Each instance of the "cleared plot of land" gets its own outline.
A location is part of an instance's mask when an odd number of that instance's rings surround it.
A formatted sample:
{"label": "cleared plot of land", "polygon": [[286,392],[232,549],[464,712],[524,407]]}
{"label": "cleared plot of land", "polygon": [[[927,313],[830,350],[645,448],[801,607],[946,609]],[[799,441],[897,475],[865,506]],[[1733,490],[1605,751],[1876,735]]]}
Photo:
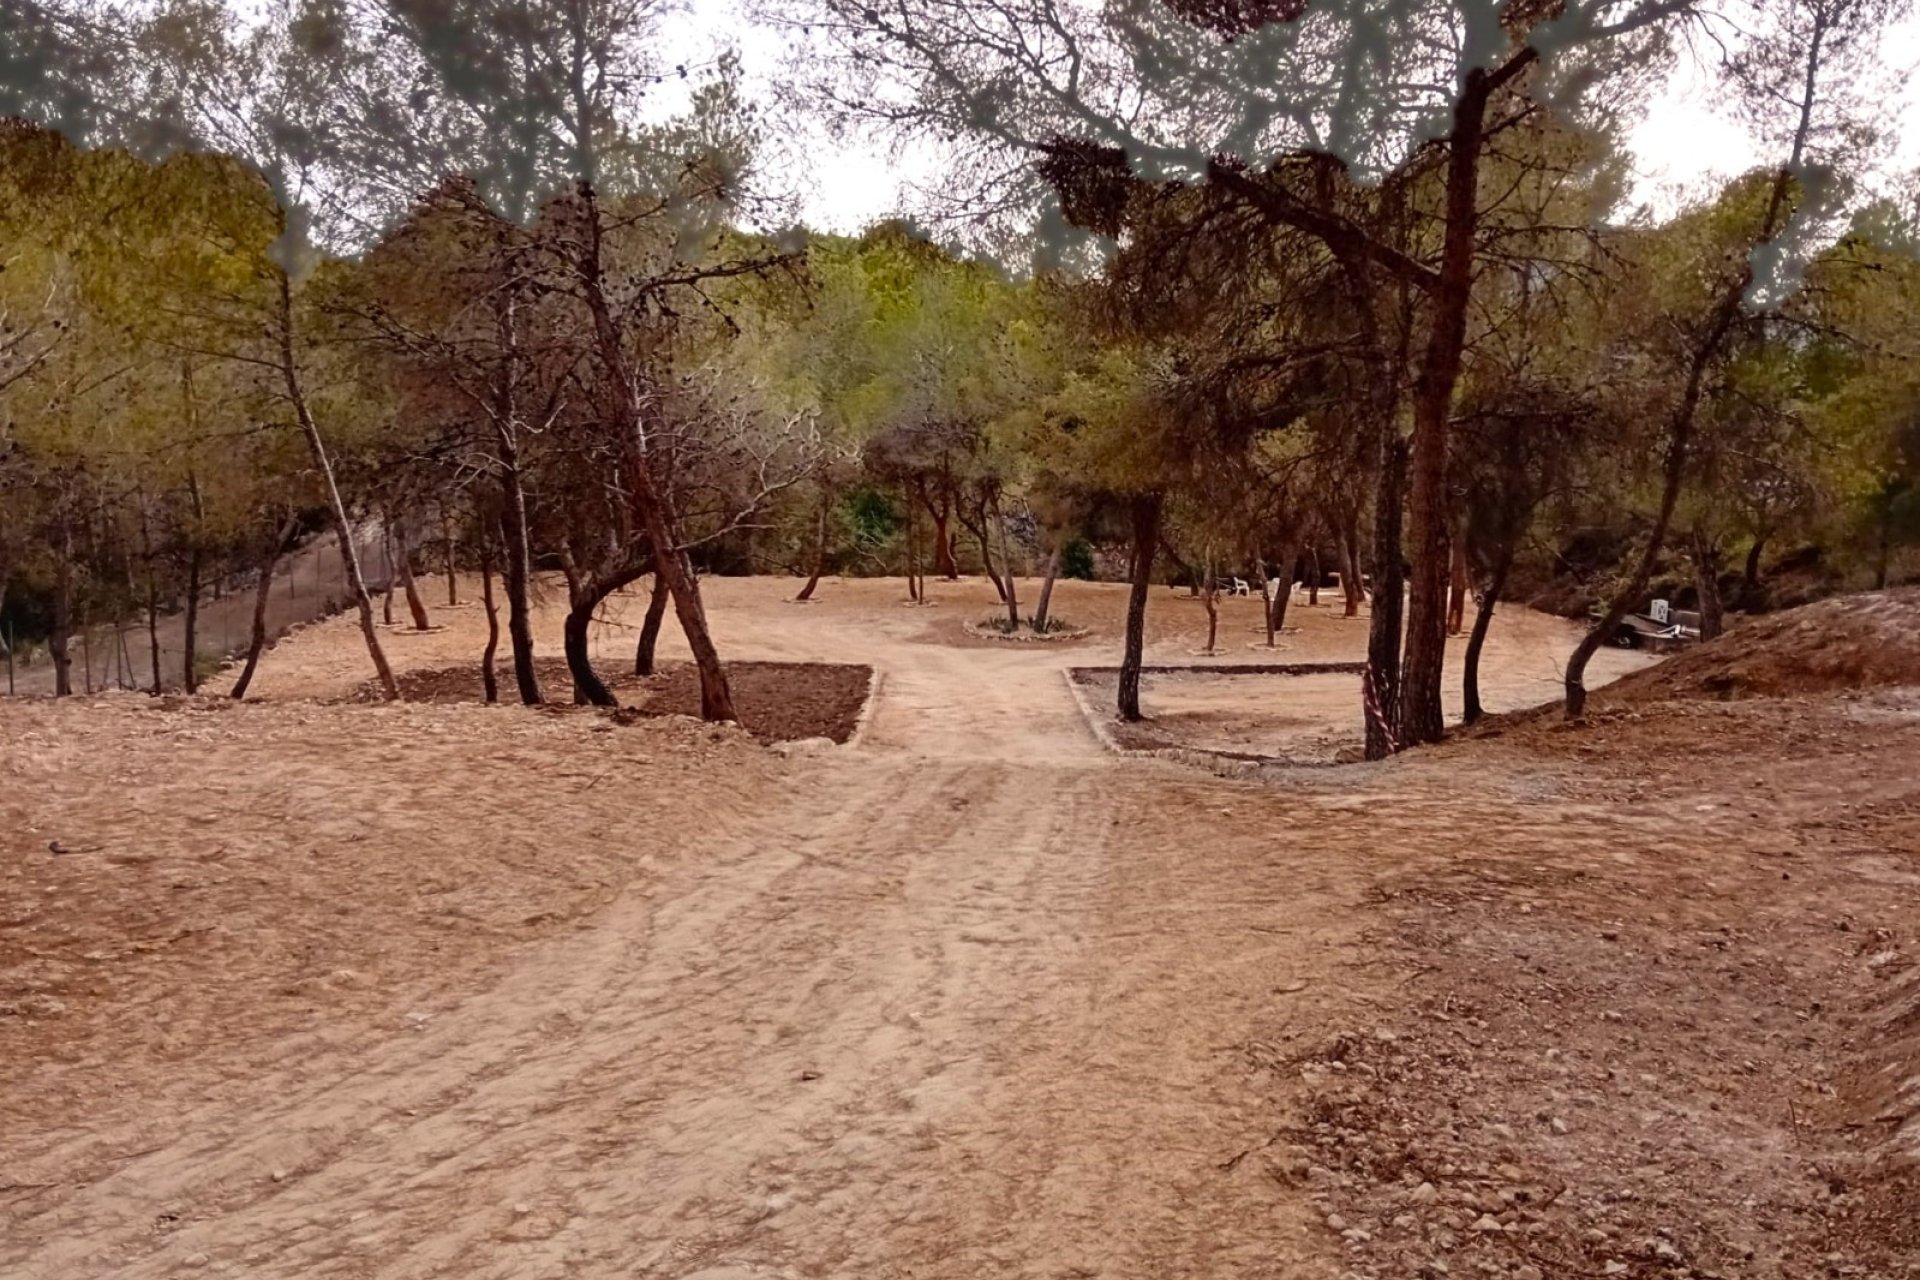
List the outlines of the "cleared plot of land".
{"label": "cleared plot of land", "polygon": [[[1114,653],[1119,592],[1074,585],[1060,611],[1107,630],[1063,651],[950,644],[946,628],[987,608],[979,583],[932,610],[899,606],[897,584],[827,584],[822,605],[780,604],[791,582],[709,582],[721,640],[743,659],[871,664],[884,680],[864,745],[780,759],[738,731],[574,709],[341,703],[364,678],[346,625],[299,633],[262,668],[263,704],[158,703],[132,697],[0,704],[0,1196],[0,1274],[25,1276],[616,1277],[1345,1276],[1493,1275],[1900,1276],[1916,1254],[1916,973],[1912,921],[1920,915],[1920,708],[1910,690],[1732,702],[1599,696],[1585,731],[1521,717],[1385,765],[1306,770],[1260,785],[1102,753],[1077,715],[1060,670]],[[454,612],[448,629],[415,637],[404,670],[433,671],[477,654],[478,620]],[[1361,624],[1306,616],[1290,656],[1353,657]],[[1156,596],[1160,660],[1188,662],[1200,610],[1163,607]],[[632,640],[609,628],[609,668]]]}

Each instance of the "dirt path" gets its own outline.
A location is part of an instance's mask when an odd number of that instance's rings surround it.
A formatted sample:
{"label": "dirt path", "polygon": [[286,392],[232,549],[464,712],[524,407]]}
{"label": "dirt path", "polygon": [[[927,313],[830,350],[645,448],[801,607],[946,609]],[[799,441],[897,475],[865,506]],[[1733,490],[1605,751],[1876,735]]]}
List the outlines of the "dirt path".
{"label": "dirt path", "polygon": [[[0,1274],[50,1280],[98,1276],[895,1278],[1227,1276],[1301,1280],[1515,1271],[1515,1259],[1567,1258],[1568,1274],[1671,1275],[1646,1223],[1723,1262],[1745,1198],[1804,1201],[1743,1274],[1786,1280],[1831,1253],[1831,1185],[1804,1116],[1846,1082],[1827,1045],[1795,1029],[1875,980],[1920,878],[1895,868],[1897,829],[1914,811],[1920,724],[1900,703],[1863,739],[1848,709],[1707,707],[1678,722],[1624,715],[1582,736],[1537,732],[1251,785],[1098,752],[1060,668],[1107,658],[1106,639],[1067,649],[963,643],[958,626],[980,603],[947,586],[942,609],[900,608],[881,586],[830,583],[821,606],[782,605],[767,584],[713,583],[716,631],[735,657],[872,663],[882,688],[862,744],[779,758],[725,734],[668,722],[620,729],[585,711],[316,705],[364,680],[350,627],[301,631],[262,669],[267,701],[211,712],[103,700],[0,706],[19,750],[0,756],[1,1053],[32,1066],[0,1088]],[[456,614],[399,659],[426,668],[470,653],[474,618]],[[1305,615],[1292,654],[1342,658],[1363,633],[1352,623]],[[1191,646],[1195,615],[1158,602],[1152,652],[1171,660]],[[1066,616],[1111,627],[1117,593],[1069,586]],[[1535,620],[1519,617],[1491,654],[1524,657]],[[1493,669],[1516,688],[1552,653]],[[1787,874],[1769,831],[1795,832]],[[52,834],[101,852],[51,855]]]}
{"label": "dirt path", "polygon": [[[149,1097],[133,1118],[0,1142],[7,1178],[41,1187],[0,1234],[0,1271],[32,1277],[163,1276],[184,1269],[272,1276],[732,1276],[763,1266],[802,1276],[1143,1275],[1213,1260],[1241,1275],[1298,1275],[1285,1246],[1306,1230],[1301,1207],[1276,1206],[1267,1179],[1219,1172],[1245,1138],[1237,1110],[1219,1105],[1233,1073],[1199,1008],[1262,998],[1278,974],[1313,972],[1325,961],[1276,931],[1211,963],[1192,954],[1189,922],[1231,930],[1271,918],[1273,898],[1240,872],[1264,854],[1257,825],[1226,836],[1206,866],[1158,856],[1173,838],[1141,791],[1173,789],[1173,813],[1231,811],[1230,787],[1103,757],[1069,699],[1056,652],[950,648],[914,640],[925,618],[905,616],[898,631],[851,636],[823,617],[784,637],[789,655],[859,643],[885,675],[866,745],[799,761],[777,792],[700,808],[699,827],[671,834],[681,856],[566,934],[518,952],[489,985],[358,1024],[338,1019],[287,1040],[248,1069],[141,1082]],[[63,1181],[103,1152],[126,1153],[104,1177]]]}

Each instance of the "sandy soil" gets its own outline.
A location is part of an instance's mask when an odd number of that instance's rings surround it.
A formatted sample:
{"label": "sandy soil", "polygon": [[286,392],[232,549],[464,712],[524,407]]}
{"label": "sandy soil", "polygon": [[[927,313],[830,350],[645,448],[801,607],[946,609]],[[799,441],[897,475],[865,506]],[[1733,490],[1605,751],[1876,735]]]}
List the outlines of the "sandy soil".
{"label": "sandy soil", "polygon": [[[331,623],[293,635],[262,668],[259,703],[97,699],[0,705],[0,1116],[0,1270],[7,1276],[751,1277],[1214,1276],[1905,1276],[1915,1253],[1916,1054],[1912,921],[1920,916],[1920,695],[1898,689],[1816,700],[1605,707],[1585,731],[1521,722],[1381,765],[1302,769],[1254,784],[1103,754],[1073,705],[1061,668],[1114,652],[1119,592],[1067,583],[1059,611],[1097,634],[1064,647],[955,643],[961,619],[987,611],[981,586],[937,587],[935,608],[898,605],[898,583],[826,583],[818,605],[782,604],[791,583],[716,580],[706,585],[724,650],[744,659],[872,664],[882,683],[862,745],[777,757],[735,731],[565,709],[335,705],[365,678],[350,627]],[[412,671],[471,660],[478,617],[438,610],[447,627],[392,646]],[[1365,625],[1306,615],[1290,655],[1351,657]],[[1188,662],[1201,618],[1157,594],[1153,653]],[[610,662],[632,633],[606,629]]]}

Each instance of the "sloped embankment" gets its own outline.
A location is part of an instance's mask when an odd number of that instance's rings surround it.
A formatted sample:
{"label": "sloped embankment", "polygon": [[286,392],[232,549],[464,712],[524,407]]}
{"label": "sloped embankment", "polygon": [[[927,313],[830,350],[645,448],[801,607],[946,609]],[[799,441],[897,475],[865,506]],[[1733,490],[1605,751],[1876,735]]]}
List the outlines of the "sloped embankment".
{"label": "sloped embankment", "polygon": [[1682,653],[1654,667],[1623,678],[1608,691],[1610,701],[1640,701],[1679,697],[1730,697],[1794,695],[1899,685],[1920,685],[1920,589],[1903,589],[1834,597],[1780,613],[1740,622],[1722,637]]}

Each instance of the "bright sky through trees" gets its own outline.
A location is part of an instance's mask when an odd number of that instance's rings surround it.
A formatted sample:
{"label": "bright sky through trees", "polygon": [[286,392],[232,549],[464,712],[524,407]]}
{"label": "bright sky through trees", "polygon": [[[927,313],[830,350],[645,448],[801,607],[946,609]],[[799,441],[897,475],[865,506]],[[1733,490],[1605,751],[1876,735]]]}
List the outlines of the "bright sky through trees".
{"label": "bright sky through trees", "polygon": [[[1664,215],[1762,159],[1760,153],[1741,127],[1715,106],[1719,91],[1712,69],[1685,60],[1669,87],[1630,136],[1639,180],[1634,196]],[[816,129],[779,158],[780,176],[798,192],[807,223],[846,232],[896,211],[912,183],[926,183],[938,169],[930,153],[923,151],[896,162],[876,146],[828,138]],[[721,47],[737,47],[753,91],[765,97],[782,74],[783,40],[780,33],[753,22],[741,0],[688,0],[684,9],[668,16],[663,25],[671,62],[708,62]],[[1920,79],[1889,98],[1884,126],[1899,138],[1887,165],[1890,174],[1920,170]],[[1883,63],[1895,76],[1920,66],[1920,15],[1891,30],[1880,51]],[[685,94],[662,94],[655,110],[680,109]]]}

